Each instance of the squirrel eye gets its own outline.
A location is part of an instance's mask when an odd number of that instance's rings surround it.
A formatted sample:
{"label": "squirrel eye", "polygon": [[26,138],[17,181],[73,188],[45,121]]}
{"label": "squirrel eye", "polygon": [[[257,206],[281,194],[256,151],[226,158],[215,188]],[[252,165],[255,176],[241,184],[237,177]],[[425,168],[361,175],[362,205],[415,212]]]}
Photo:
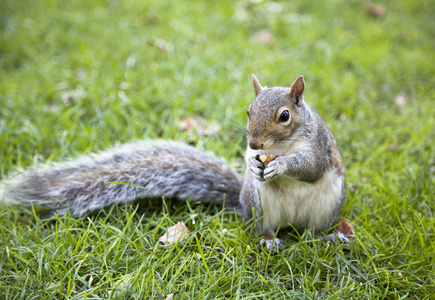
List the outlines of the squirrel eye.
{"label": "squirrel eye", "polygon": [[247,111],[247,115],[249,118],[249,111]]}
{"label": "squirrel eye", "polygon": [[278,121],[281,123],[287,122],[290,118],[290,114],[288,110],[284,110],[281,114]]}

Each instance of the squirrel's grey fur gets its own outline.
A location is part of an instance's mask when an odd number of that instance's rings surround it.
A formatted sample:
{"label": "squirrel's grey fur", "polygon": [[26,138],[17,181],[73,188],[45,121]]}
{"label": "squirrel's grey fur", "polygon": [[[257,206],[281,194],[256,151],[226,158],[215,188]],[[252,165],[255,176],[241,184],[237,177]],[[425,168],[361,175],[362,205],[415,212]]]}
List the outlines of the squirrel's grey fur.
{"label": "squirrel's grey fur", "polygon": [[[239,195],[241,187],[241,179],[227,165],[224,161],[211,154],[199,152],[194,148],[183,143],[145,140],[139,142],[122,145],[102,152],[96,153],[59,163],[52,163],[45,166],[40,166],[34,171],[27,171],[9,180],[4,183],[4,199],[8,202],[21,202],[32,203],[36,206],[46,207],[58,214],[62,214],[68,211],[77,216],[82,216],[89,212],[101,209],[114,203],[128,203],[140,198],[165,197],[222,204],[225,199],[226,207],[239,209]],[[110,182],[130,183],[144,188]]]}
{"label": "squirrel's grey fur", "polygon": [[[253,75],[253,83],[256,96],[248,109],[248,145],[245,158],[247,167],[243,181],[220,159],[210,154],[202,153],[182,143],[158,141],[145,141],[118,146],[108,150],[60,163],[48,164],[45,171],[40,167],[33,171],[27,171],[4,182],[4,198],[6,202],[21,202],[44,205],[59,214],[69,211],[74,215],[81,216],[90,211],[95,211],[114,203],[129,203],[137,198],[168,197],[186,200],[209,202],[220,204],[225,201],[226,207],[241,210],[245,219],[252,219],[254,210],[256,218],[263,217],[256,229],[272,236],[282,221],[282,227],[292,226],[304,228],[315,228],[316,232],[327,230],[334,225],[341,210],[344,193],[344,166],[333,135],[316,111],[306,104],[303,97],[305,85],[302,75],[288,88],[281,87],[263,88]],[[269,153],[277,155],[276,159],[266,164],[258,160],[258,156]],[[140,188],[130,185],[111,183],[109,182],[129,183],[146,188]]]}
{"label": "squirrel's grey fur", "polygon": [[[315,228],[315,232],[326,231],[337,222],[336,218],[341,211],[345,179],[343,162],[332,133],[315,110],[310,107],[303,99],[305,84],[301,75],[293,84],[291,88],[276,87],[272,88],[262,88],[255,76],[253,76],[254,88],[257,96],[248,109],[248,145],[245,157],[247,165],[240,199],[246,219],[253,218],[252,208],[255,208],[256,218],[262,217],[262,229],[264,234],[273,235],[282,221],[282,229],[291,225],[297,228]],[[263,155],[270,153],[277,155],[276,159],[266,165],[256,159],[257,155]],[[286,110],[290,112],[290,119],[285,122],[280,122],[280,113]],[[257,223],[259,232],[261,224]]]}

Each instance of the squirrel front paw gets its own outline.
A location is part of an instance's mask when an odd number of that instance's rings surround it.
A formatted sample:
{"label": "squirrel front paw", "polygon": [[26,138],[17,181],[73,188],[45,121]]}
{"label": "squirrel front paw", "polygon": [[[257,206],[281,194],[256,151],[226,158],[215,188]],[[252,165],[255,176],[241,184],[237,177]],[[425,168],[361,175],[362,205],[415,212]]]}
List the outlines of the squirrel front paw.
{"label": "squirrel front paw", "polygon": [[284,172],[282,169],[282,165],[280,164],[280,160],[281,159],[277,158],[276,159],[272,161],[268,164],[264,170],[263,175],[264,180],[271,180],[275,178]]}
{"label": "squirrel front paw", "polygon": [[257,156],[252,156],[254,157],[249,158],[248,163],[248,167],[252,174],[257,180],[264,181],[263,175],[264,171],[264,164],[255,157]]}

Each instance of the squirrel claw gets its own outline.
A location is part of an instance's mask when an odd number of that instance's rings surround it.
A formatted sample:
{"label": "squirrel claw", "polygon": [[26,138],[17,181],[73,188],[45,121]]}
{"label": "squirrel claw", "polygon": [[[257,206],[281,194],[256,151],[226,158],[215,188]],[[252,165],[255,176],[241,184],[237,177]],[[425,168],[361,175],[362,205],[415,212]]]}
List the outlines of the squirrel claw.
{"label": "squirrel claw", "polygon": [[335,244],[335,243],[340,242],[340,243],[353,244],[353,240],[352,237],[341,232],[337,231],[334,233],[332,233],[325,236],[321,238],[321,241],[326,243],[327,242],[329,241]]}
{"label": "squirrel claw", "polygon": [[265,180],[271,180],[275,178],[280,174],[278,170],[278,163],[275,161],[271,161],[264,170],[263,176]]}
{"label": "squirrel claw", "polygon": [[262,238],[260,241],[260,246],[259,244],[260,249],[262,246],[267,252],[276,251],[274,252],[279,252],[284,249],[284,244],[282,240],[278,238],[272,239],[266,239]]}
{"label": "squirrel claw", "polygon": [[335,243],[339,242],[348,244],[352,245],[354,241],[355,237],[355,233],[353,229],[353,224],[345,219],[343,219],[339,221],[338,225],[333,233],[331,233],[321,238],[321,241],[325,242],[332,241],[330,242]]}
{"label": "squirrel claw", "polygon": [[254,157],[252,157],[247,161],[249,162],[248,167],[252,174],[257,180],[264,181],[263,175],[264,171],[264,164],[256,159],[255,155]]}

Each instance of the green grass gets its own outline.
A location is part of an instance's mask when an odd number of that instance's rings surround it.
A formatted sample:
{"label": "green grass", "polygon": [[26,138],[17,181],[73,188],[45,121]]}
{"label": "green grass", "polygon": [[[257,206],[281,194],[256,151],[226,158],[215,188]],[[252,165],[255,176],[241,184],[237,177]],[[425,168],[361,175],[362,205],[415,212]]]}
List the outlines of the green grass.
{"label": "green grass", "polygon": [[[246,110],[254,95],[249,76],[254,72],[264,86],[287,86],[303,73],[307,86],[304,99],[316,108],[335,134],[347,168],[347,190],[343,216],[355,223],[357,238],[354,246],[323,244],[310,234],[280,233],[288,246],[283,252],[271,255],[256,248],[259,240],[235,213],[212,206],[156,200],[137,206],[116,207],[81,220],[68,216],[45,220],[29,211],[0,207],[0,298],[11,299],[149,299],[177,292],[176,299],[256,298],[351,299],[430,299],[435,293],[434,149],[435,145],[435,6],[433,1],[382,1],[388,11],[380,18],[370,17],[361,1],[190,1],[21,1],[5,0],[0,5],[0,170],[3,178],[20,168],[39,162],[54,161],[142,138],[162,138],[195,142],[198,148],[213,151],[235,165],[243,163],[244,137],[240,127],[246,122]],[[189,135],[178,128],[179,119],[198,116],[221,124],[223,128],[216,136]],[[172,247],[164,246],[157,240],[168,228],[182,219],[193,233],[188,239]],[[251,35],[265,28],[274,36],[274,45],[267,45],[254,41]],[[406,95],[407,102],[402,108],[394,99],[400,94]]]}

